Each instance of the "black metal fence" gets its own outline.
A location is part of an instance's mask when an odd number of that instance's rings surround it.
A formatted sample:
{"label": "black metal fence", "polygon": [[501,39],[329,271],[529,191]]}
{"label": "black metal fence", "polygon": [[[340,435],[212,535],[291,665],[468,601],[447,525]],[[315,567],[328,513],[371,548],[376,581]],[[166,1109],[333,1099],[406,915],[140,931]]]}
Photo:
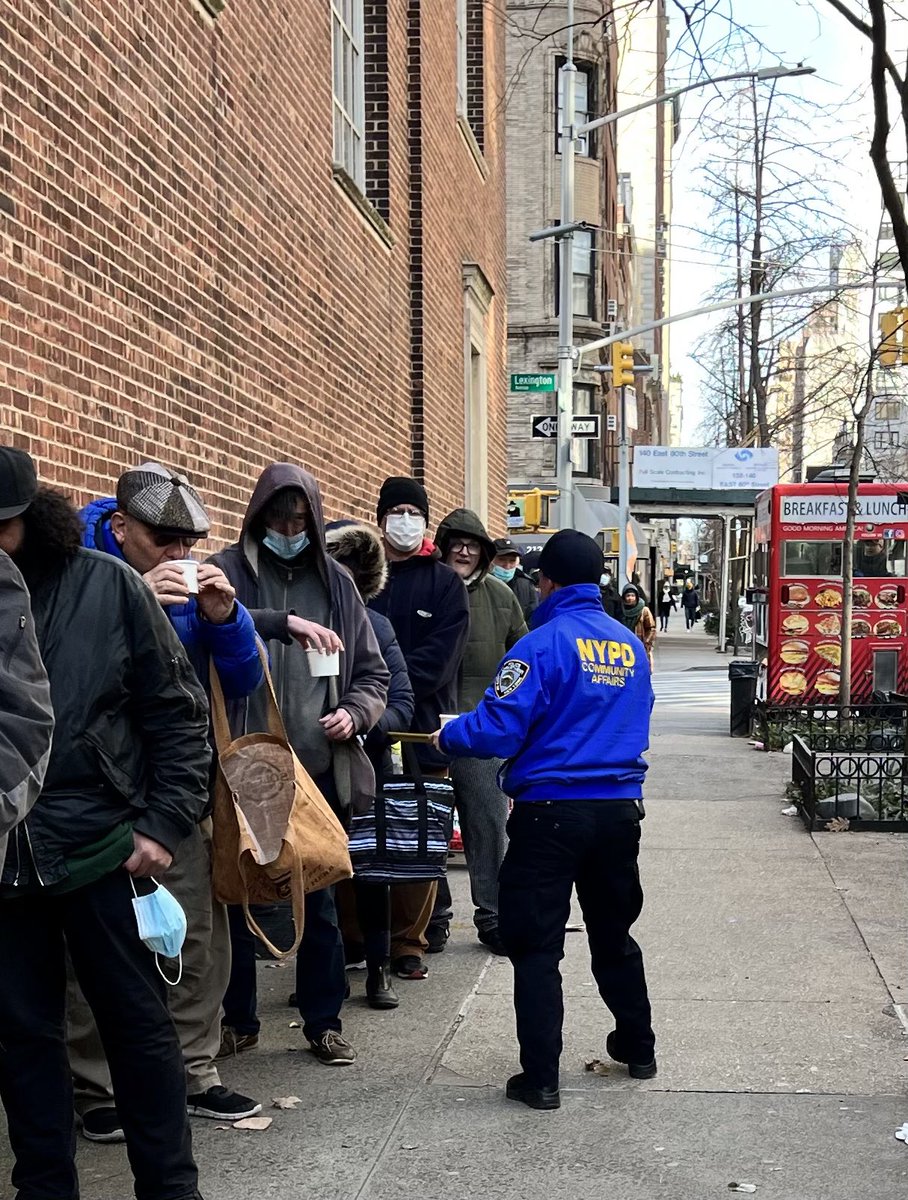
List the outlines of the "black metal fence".
{"label": "black metal fence", "polygon": [[844,706],[836,704],[797,707],[769,705],[760,701],[756,702],[754,712],[755,731],[765,750],[780,750],[798,736],[815,751],[835,752],[840,751],[870,752],[905,751],[908,701],[891,695],[889,702]]}
{"label": "black metal fence", "polygon": [[908,760],[902,753],[866,752],[855,748],[848,752],[821,750],[808,745],[800,735],[794,735],[793,740],[792,782],[795,786],[797,806],[809,830],[821,830],[838,826],[862,830],[881,830],[893,832],[908,832]]}

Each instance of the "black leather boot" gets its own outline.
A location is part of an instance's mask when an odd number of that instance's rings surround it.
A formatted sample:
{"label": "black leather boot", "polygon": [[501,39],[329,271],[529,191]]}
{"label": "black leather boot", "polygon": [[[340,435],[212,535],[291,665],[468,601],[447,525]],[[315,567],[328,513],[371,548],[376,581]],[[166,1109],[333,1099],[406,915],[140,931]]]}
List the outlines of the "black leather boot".
{"label": "black leather boot", "polygon": [[392,984],[391,978],[390,961],[385,959],[379,966],[370,966],[366,981],[366,993],[369,1006],[374,1009],[385,1010],[397,1008],[399,1004],[399,998]]}

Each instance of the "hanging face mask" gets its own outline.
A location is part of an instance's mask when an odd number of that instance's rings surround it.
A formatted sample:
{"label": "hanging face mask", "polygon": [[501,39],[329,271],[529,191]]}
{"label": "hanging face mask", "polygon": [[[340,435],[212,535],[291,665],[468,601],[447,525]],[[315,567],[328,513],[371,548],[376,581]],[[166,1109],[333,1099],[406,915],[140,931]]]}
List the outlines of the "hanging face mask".
{"label": "hanging face mask", "polygon": [[385,525],[385,535],[389,543],[396,549],[402,552],[408,552],[414,550],[420,546],[426,530],[426,522],[423,516],[410,514],[394,514],[387,517]]}
{"label": "hanging face mask", "polygon": [[504,582],[509,583],[514,577],[516,573],[516,567],[512,568],[505,568],[498,565],[492,565],[490,573],[496,578]]}
{"label": "hanging face mask", "polygon": [[[154,954],[158,971],[167,984],[174,986],[179,983],[182,975],[182,964],[181,951],[187,929],[186,916],[180,904],[168,890],[154,880],[156,891],[140,897],[136,891],[134,881],[130,878],[134,897],[132,901],[140,939]],[[159,956],[181,959],[176,980],[169,980],[160,967]]]}
{"label": "hanging face mask", "polygon": [[268,528],[262,540],[264,545],[282,560],[291,560],[297,557],[311,543],[308,534],[304,533],[291,537]]}

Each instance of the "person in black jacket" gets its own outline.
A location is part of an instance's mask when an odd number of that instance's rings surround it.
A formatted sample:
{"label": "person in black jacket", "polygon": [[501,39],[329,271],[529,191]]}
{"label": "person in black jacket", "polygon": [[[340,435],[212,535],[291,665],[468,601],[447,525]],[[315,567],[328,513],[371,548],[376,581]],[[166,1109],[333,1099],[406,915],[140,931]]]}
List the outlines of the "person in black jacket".
{"label": "person in black jacket", "polygon": [[[389,564],[389,582],[369,606],[391,620],[404,657],[416,701],[412,729],[427,734],[438,728],[441,714],[457,713],[458,676],[469,633],[469,598],[460,576],[441,562],[438,550],[425,536],[429,513],[428,494],[417,480],[407,477],[390,477],[381,485],[376,514]],[[434,882],[396,885],[392,894],[392,965],[399,978],[422,980],[428,973],[422,957],[428,945],[425,935],[434,907],[438,885]],[[420,756],[424,771],[447,774],[447,759],[431,749]]]}
{"label": "person in black jacket", "polygon": [[[366,994],[370,1006],[378,1010],[398,1007],[399,999],[391,983],[390,960],[391,891],[389,884],[368,883],[354,877],[351,888],[355,897],[358,932],[367,969]],[[378,781],[390,770],[389,732],[408,731],[412,720],[414,700],[405,662],[390,621],[376,610],[366,608],[381,653],[390,673],[387,705],[380,719],[366,737],[365,747]],[[380,537],[371,527],[349,520],[331,523],[325,528],[328,553],[350,572],[365,604],[382,591],[387,581],[387,564]],[[346,887],[341,883],[337,888],[339,908],[344,909]]]}
{"label": "person in black jacket", "polygon": [[539,592],[530,576],[521,568],[520,549],[509,537],[494,540],[496,553],[490,569],[490,574],[508,585],[520,603],[525,623],[529,626],[531,616],[539,604]]}
{"label": "person in black jacket", "polygon": [[39,799],[11,838],[0,880],[0,962],[5,966],[0,998],[0,1090],[16,1162],[13,1177],[20,1197],[78,1197],[74,1149],[73,1093],[64,1040],[65,958],[67,950],[106,1047],[137,1194],[145,1200],[195,1200],[199,1195],[186,1106],[186,1084],[180,1045],[170,1019],[156,957],[141,940],[133,898],[154,892],[153,877],[165,873],[179,844],[195,827],[207,802],[210,760],[207,701],[180,643],[154,595],[131,568],[109,556],[81,548],[81,526],[75,510],[62,494],[41,487],[24,514],[0,523],[0,546],[14,559],[30,589],[38,642],[48,675],[56,721],[51,757]]}

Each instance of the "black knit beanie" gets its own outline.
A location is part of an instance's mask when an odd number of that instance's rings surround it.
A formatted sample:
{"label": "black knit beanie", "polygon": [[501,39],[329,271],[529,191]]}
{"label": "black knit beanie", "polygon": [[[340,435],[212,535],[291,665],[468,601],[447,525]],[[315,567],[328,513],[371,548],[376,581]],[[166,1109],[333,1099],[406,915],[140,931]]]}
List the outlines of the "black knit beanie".
{"label": "black knit beanie", "polygon": [[542,549],[538,564],[540,572],[554,583],[564,586],[599,582],[603,569],[603,554],[595,540],[579,531],[569,529],[560,531],[552,536]]}
{"label": "black knit beanie", "polygon": [[385,514],[392,508],[401,504],[409,504],[419,509],[429,524],[429,504],[426,490],[416,479],[409,477],[389,477],[383,483],[380,490],[377,506],[377,522],[380,524]]}

